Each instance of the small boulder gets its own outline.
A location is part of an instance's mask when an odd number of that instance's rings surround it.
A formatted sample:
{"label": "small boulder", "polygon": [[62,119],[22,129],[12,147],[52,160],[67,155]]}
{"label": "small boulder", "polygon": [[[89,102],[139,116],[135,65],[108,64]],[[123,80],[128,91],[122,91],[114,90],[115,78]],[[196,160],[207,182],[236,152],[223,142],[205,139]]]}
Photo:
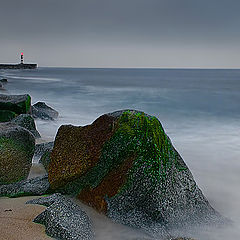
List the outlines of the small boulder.
{"label": "small boulder", "polygon": [[0,186],[0,196],[15,197],[25,196],[27,195],[31,196],[36,195],[41,195],[49,193],[49,188],[50,186],[48,180],[48,176],[46,175],[43,176],[34,178],[20,181],[16,183],[5,185]]}
{"label": "small boulder", "polygon": [[50,157],[51,151],[46,151],[41,157],[39,161],[39,163],[41,163],[44,167],[47,173],[48,173],[50,161],[51,161]]}
{"label": "small boulder", "polygon": [[53,148],[54,144],[54,142],[45,142],[47,143],[36,144],[35,151],[35,155],[40,156],[40,157],[46,152],[51,152]]}
{"label": "small boulder", "polygon": [[0,109],[3,110],[8,110],[13,112],[17,114],[23,114],[30,113],[31,103],[31,98],[28,94],[22,95],[6,95],[0,94]]}
{"label": "small boulder", "polygon": [[1,78],[3,79],[0,79],[0,82],[3,83],[7,83],[9,81],[5,78]]}
{"label": "small boulder", "polygon": [[34,118],[39,118],[45,120],[53,120],[57,118],[58,116],[58,112],[44,103],[45,102],[38,102],[32,106],[32,114]]}
{"label": "small boulder", "polygon": [[39,138],[41,137],[39,133],[36,128],[36,126],[34,120],[32,116],[28,114],[22,114],[18,116],[12,120],[13,124],[14,122],[15,124],[27,129],[28,130],[33,134],[35,138]]}
{"label": "small boulder", "polygon": [[16,117],[17,115],[16,113],[8,110],[0,110],[0,122],[6,122],[10,121]]}
{"label": "small boulder", "polygon": [[36,156],[39,160],[40,158],[39,163],[41,163],[43,165],[46,171],[47,172],[48,172],[48,168],[50,161],[50,154],[53,148],[54,144],[54,142],[47,142],[49,143],[45,143],[37,144],[35,150],[35,158]]}
{"label": "small boulder", "polygon": [[0,185],[4,184],[8,184],[20,181],[27,178],[32,164],[32,158],[34,153],[35,143],[35,139],[33,135],[27,130],[13,123],[8,122],[6,123],[0,123]]}
{"label": "small boulder", "polygon": [[30,200],[25,204],[38,204],[43,205],[48,207],[44,211],[34,219],[34,223],[39,223],[45,225],[46,229],[46,234],[57,239],[62,240],[90,240],[94,239],[94,234],[91,220],[89,218],[87,215],[77,204],[73,203],[70,199],[65,197],[60,194],[54,194],[50,196],[38,199]]}
{"label": "small boulder", "polygon": [[124,110],[102,115],[90,125],[82,127],[76,127],[69,125],[60,127],[56,137],[49,167],[49,181],[52,189],[63,193],[74,194],[82,201],[108,216],[117,222],[142,229],[152,233],[157,233],[162,237],[167,237],[177,231],[184,231],[194,225],[222,223],[223,217],[213,209],[197,185],[189,169],[170,141],[161,124],[157,118],[135,110]]}

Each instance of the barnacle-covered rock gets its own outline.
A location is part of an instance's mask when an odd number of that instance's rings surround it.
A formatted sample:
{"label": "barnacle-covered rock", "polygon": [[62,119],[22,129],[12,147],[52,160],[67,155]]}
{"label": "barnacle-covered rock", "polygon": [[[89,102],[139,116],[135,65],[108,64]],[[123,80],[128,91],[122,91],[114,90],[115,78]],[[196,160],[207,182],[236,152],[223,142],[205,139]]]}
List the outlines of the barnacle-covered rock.
{"label": "barnacle-covered rock", "polygon": [[52,188],[61,192],[75,195],[82,201],[108,216],[117,222],[144,229],[153,232],[157,232],[163,236],[169,236],[168,233],[177,229],[183,230],[197,224],[207,224],[219,222],[222,218],[210,205],[196,184],[191,173],[181,157],[175,149],[157,118],[135,110],[124,110],[102,115],[90,125],[82,127],[66,126],[61,126],[58,131],[51,157],[49,168],[49,181]]}
{"label": "barnacle-covered rock", "polygon": [[34,219],[35,224],[36,223],[44,224],[46,228],[46,233],[50,236],[60,240],[90,240],[94,239],[94,234],[91,220],[89,218],[85,212],[77,205],[70,200],[70,199],[65,197],[60,194],[53,194],[53,195],[46,197],[41,198],[28,201],[27,204],[38,204],[43,205],[48,207],[44,211]]}

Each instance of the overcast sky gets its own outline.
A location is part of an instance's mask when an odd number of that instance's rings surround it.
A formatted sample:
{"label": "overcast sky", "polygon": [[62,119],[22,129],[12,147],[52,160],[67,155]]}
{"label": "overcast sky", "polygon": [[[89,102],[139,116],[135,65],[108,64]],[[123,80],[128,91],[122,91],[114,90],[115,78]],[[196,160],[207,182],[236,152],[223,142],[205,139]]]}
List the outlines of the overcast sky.
{"label": "overcast sky", "polygon": [[11,63],[18,62],[20,51],[24,52],[26,62],[35,62],[42,66],[91,67],[165,67],[230,68],[240,68],[240,0],[232,0],[83,0],[0,0],[0,62],[7,62]]}

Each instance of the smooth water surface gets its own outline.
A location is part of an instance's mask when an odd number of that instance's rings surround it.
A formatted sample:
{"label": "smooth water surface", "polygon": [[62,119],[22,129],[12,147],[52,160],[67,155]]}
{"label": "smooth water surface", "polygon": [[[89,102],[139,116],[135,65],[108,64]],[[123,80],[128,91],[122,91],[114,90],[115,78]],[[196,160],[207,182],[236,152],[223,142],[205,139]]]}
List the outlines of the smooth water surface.
{"label": "smooth water surface", "polygon": [[[0,77],[8,77],[9,83],[5,85],[6,91],[2,91],[3,94],[20,94],[27,93],[32,96],[32,102],[43,101],[59,111],[60,115],[58,121],[37,121],[37,126],[42,136],[46,141],[53,140],[59,126],[63,124],[85,125],[91,123],[101,114],[121,109],[137,109],[158,117],[175,146],[191,170],[198,184],[213,206],[222,214],[234,220],[234,227],[212,232],[203,233],[198,239],[224,240],[229,239],[240,239],[240,137],[240,125],[239,121],[240,113],[240,70],[212,70],[190,69],[85,69],[63,68],[40,68],[36,70],[0,70]],[[106,221],[106,232],[98,230],[97,239],[121,239],[120,234],[116,234],[116,226],[111,232],[111,225]],[[124,234],[124,239],[133,239],[137,237],[129,230],[129,234]],[[122,231],[121,226],[118,231]]]}

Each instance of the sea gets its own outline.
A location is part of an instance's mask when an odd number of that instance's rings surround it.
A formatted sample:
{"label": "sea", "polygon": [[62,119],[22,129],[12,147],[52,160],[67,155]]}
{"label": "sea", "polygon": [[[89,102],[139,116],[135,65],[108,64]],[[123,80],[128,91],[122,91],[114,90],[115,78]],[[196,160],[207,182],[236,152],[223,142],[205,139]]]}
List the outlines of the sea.
{"label": "sea", "polygon": [[[8,83],[4,86],[5,90],[0,91],[1,94],[30,94],[32,98],[32,104],[41,100],[59,112],[59,118],[54,121],[35,120],[37,127],[42,137],[42,141],[53,141],[60,126],[64,124],[83,126],[91,123],[102,114],[122,109],[136,109],[157,117],[160,121],[175,147],[190,169],[197,183],[213,207],[223,215],[232,220],[232,226],[203,231],[194,237],[200,240],[217,240],[240,239],[240,94],[240,70],[234,69],[119,69],[97,68],[47,68],[41,67],[35,70],[0,70],[0,78],[8,78]],[[114,223],[110,220],[87,207],[83,206],[93,219],[96,236],[96,240],[116,240],[151,239],[151,237],[138,230]]]}

